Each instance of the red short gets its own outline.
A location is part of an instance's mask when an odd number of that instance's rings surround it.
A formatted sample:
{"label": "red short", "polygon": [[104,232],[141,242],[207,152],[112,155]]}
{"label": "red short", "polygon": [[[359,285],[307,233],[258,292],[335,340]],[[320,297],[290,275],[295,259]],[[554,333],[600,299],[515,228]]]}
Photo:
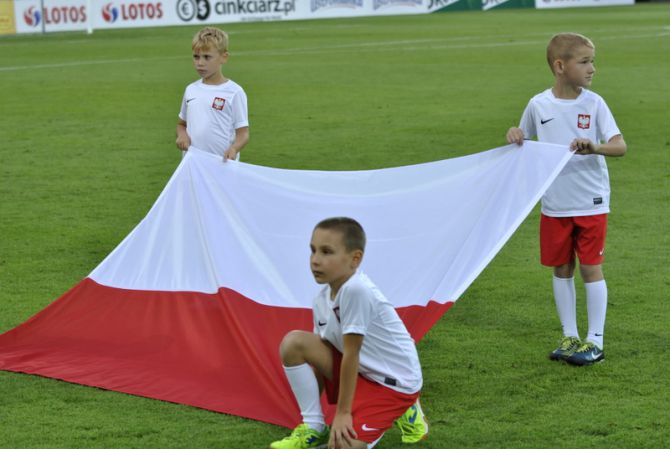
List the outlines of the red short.
{"label": "red short", "polygon": [[603,214],[588,216],[566,217],[550,217],[542,214],[540,228],[541,263],[546,266],[560,266],[574,261],[576,253],[581,264],[590,265],[597,265],[602,264],[604,257],[604,251],[607,226],[607,214]]}
{"label": "red short", "polygon": [[[404,394],[365,378],[359,374],[352,406],[352,417],[354,429],[357,434],[357,439],[370,444],[380,438],[407,409],[415,403],[419,396],[419,392],[412,394]],[[331,348],[333,355],[333,381],[325,380],[325,390],[327,399],[330,404],[337,404],[339,390],[340,368],[342,355],[337,349]]]}

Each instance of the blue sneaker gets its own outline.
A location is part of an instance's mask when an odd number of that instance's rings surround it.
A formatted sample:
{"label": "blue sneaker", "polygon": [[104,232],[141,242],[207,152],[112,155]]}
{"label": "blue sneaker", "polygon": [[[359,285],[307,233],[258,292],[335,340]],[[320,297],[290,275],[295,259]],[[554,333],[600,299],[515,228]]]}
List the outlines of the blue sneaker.
{"label": "blue sneaker", "polygon": [[565,359],[570,364],[579,366],[592,365],[603,361],[605,357],[602,349],[590,342],[585,342],[576,349],[574,353]]}
{"label": "blue sneaker", "polygon": [[563,337],[560,342],[559,346],[549,354],[549,359],[557,361],[560,360],[565,360],[573,354],[581,345],[581,341],[576,337],[571,336],[569,337]]}
{"label": "blue sneaker", "polygon": [[420,404],[419,399],[399,418],[395,422],[397,426],[401,431],[401,439],[403,443],[410,444],[416,443],[428,437],[428,423]]}

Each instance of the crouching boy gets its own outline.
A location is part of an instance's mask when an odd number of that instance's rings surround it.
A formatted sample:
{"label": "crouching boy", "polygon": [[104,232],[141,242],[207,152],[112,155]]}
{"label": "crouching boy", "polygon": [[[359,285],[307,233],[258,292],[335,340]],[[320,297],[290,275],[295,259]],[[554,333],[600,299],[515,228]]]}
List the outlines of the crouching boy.
{"label": "crouching boy", "polygon": [[[403,442],[414,443],[427,436],[428,428],[418,400],[423,381],[420,363],[414,342],[393,306],[366,275],[358,271],[364,252],[366,237],[361,225],[351,218],[329,218],[316,225],[311,238],[310,267],[316,282],[325,285],[313,302],[314,332],[292,331],[285,336],[279,349],[285,372],[302,414],[303,422],[287,437],[270,445],[271,449],[325,448],[340,449],[364,449],[373,447],[394,422],[401,428]],[[329,403],[336,404],[336,412],[330,429],[326,426],[320,400],[321,393],[324,389]]]}

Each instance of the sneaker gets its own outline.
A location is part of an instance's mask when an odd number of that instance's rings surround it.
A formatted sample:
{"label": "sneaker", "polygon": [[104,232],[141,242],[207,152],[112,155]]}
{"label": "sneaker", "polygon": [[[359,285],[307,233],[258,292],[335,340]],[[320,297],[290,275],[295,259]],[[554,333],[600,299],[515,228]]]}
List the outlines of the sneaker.
{"label": "sneaker", "polygon": [[394,422],[401,431],[402,435],[401,439],[403,443],[413,444],[425,439],[428,435],[429,430],[427,420],[420,405],[419,399],[399,418]]}
{"label": "sneaker", "polygon": [[549,354],[549,359],[554,360],[565,360],[573,354],[581,345],[581,341],[576,337],[563,337],[558,347]]}
{"label": "sneaker", "polygon": [[321,433],[309,427],[307,424],[303,423],[296,427],[288,437],[270,444],[270,449],[326,449],[329,441],[329,430],[327,426]]}
{"label": "sneaker", "polygon": [[568,363],[579,366],[590,365],[600,362],[604,360],[604,351],[591,342],[582,343],[575,352],[565,359]]}

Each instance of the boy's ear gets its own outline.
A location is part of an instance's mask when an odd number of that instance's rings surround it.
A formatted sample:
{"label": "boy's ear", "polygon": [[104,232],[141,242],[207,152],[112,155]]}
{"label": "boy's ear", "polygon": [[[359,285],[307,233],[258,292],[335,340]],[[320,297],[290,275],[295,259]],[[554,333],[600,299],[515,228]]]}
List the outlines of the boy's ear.
{"label": "boy's ear", "polygon": [[362,261],[363,257],[363,251],[359,249],[357,249],[352,251],[352,260],[353,268],[358,268],[358,267]]}
{"label": "boy's ear", "polygon": [[563,73],[564,69],[564,61],[561,59],[556,59],[553,64],[554,69],[554,73]]}

